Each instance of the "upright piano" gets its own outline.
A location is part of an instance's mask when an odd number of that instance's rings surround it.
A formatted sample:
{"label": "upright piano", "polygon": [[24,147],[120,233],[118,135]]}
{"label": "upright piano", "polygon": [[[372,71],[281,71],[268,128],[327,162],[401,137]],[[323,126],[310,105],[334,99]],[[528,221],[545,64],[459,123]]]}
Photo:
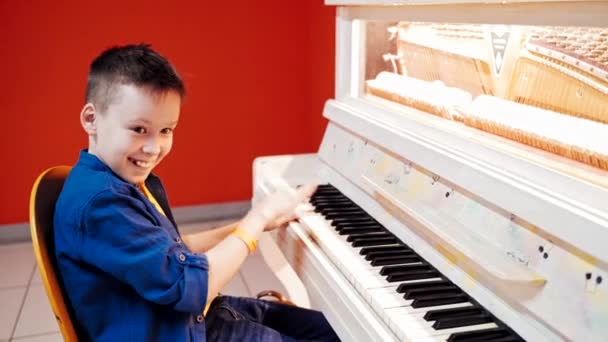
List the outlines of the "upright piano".
{"label": "upright piano", "polygon": [[253,163],[254,202],[275,190],[315,181],[321,185],[299,218],[286,229],[269,232],[260,241],[261,254],[297,305],[322,311],[343,341],[608,341],[608,1],[469,1],[326,0],[326,5],[336,5],[336,73],[335,98],[327,100],[323,114],[329,121],[317,154],[258,157]]}

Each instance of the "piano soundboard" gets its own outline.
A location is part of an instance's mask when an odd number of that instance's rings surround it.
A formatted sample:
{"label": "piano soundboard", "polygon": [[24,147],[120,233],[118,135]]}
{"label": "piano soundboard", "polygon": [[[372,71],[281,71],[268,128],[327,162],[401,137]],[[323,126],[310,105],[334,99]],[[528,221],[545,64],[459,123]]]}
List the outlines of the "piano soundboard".
{"label": "piano soundboard", "polygon": [[[597,25],[592,29],[568,29],[569,38],[575,32],[592,32],[595,46],[580,59],[588,65],[603,63],[605,48],[600,47],[608,21],[608,2],[551,2],[552,16],[543,16],[547,2],[483,3],[436,2],[430,4],[385,6],[383,1],[331,0],[326,3],[337,5],[336,98],[327,101],[323,113],[329,122],[317,154],[258,157],[253,164],[253,202],[274,191],[314,181],[321,184],[307,205],[300,208],[300,218],[286,229],[264,234],[259,245],[264,259],[287,290],[287,297],[297,305],[322,311],[343,341],[608,341],[608,169],[602,167],[605,140],[590,145],[577,138],[606,128],[600,110],[584,116],[580,108],[607,108],[608,95],[588,97],[605,105],[573,106],[556,114],[592,121],[562,137],[549,130],[545,138],[536,129],[553,125],[554,112],[544,104],[553,97],[543,93],[542,100],[513,73],[521,69],[518,62],[537,46],[559,50],[571,57],[586,44],[562,44],[562,19],[573,27]],[[400,51],[404,61],[387,60],[386,69],[376,70],[380,64],[368,60],[373,53],[363,53],[366,42],[375,37],[365,30],[367,21],[378,27],[385,21],[387,51]],[[494,69],[497,57],[483,58],[483,42],[487,37],[513,49],[500,55],[509,58],[499,76]],[[461,65],[464,74],[487,62],[477,84],[456,74],[442,78],[442,72],[454,73],[450,66]],[[501,131],[485,112],[498,107],[507,119],[495,119],[511,128]],[[532,116],[508,114],[516,106],[530,106]],[[422,49],[430,64],[413,71]],[[588,71],[578,73],[601,85],[601,71],[592,75]],[[518,39],[516,43],[498,39],[508,32]],[[490,29],[475,16],[481,16],[498,27]],[[545,74],[528,71],[527,77],[546,78]],[[474,49],[468,50],[457,42],[474,42]],[[529,121],[536,121],[529,132],[524,130]],[[532,52],[540,59],[549,51]],[[566,17],[576,9],[581,17]],[[513,96],[514,83],[521,92]],[[569,85],[563,90],[580,89]],[[539,21],[551,26],[534,25]]]}

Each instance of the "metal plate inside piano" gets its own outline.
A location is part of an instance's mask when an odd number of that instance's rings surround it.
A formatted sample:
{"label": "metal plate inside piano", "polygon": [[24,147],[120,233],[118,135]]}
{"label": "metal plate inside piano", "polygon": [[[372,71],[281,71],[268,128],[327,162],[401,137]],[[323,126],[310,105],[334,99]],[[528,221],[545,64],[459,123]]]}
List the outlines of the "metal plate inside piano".
{"label": "metal plate inside piano", "polygon": [[[333,186],[328,184],[320,186],[310,201],[316,212],[326,219],[336,241],[320,240],[321,246],[339,266],[342,271],[357,275],[356,277],[346,276],[360,293],[381,316],[389,316],[389,326],[398,337],[407,339],[428,338],[435,340],[460,341],[479,341],[483,340],[506,341],[524,341],[520,337],[442,274],[413,250],[391,233]],[[347,249],[348,255],[342,254]]]}

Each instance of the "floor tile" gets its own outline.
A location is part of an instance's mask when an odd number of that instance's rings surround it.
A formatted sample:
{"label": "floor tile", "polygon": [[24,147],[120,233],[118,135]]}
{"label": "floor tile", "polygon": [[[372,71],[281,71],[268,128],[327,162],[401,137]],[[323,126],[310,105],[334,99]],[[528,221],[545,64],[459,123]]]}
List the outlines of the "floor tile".
{"label": "floor tile", "polygon": [[31,242],[24,243],[21,243],[5,245],[0,245],[0,260],[4,260],[4,262],[0,263],[0,274],[3,274],[0,278],[0,288],[15,287],[23,287],[27,286],[35,264],[35,259]]}
{"label": "floor tile", "polygon": [[30,285],[31,284],[42,284],[42,280],[41,277],[40,272],[37,266],[35,268],[34,274],[32,277]]}
{"label": "floor tile", "polygon": [[30,335],[37,335],[49,333],[58,332],[59,328],[56,321],[49,302],[44,288],[42,285],[34,284],[29,288],[13,337],[22,337]]}
{"label": "floor tile", "polygon": [[26,287],[20,288],[0,289],[0,311],[0,340],[6,339],[10,338],[22,304],[26,289]]}
{"label": "floor tile", "polygon": [[12,341],[21,342],[62,342],[63,340],[62,335],[59,333],[53,333],[49,334],[21,337],[12,339]]}

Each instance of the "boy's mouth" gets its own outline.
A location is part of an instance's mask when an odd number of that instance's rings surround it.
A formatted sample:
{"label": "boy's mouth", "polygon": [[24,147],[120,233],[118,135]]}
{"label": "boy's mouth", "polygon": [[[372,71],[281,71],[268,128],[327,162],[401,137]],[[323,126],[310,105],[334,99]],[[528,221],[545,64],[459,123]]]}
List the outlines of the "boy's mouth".
{"label": "boy's mouth", "polygon": [[132,158],[128,158],[129,161],[135,165],[141,168],[149,168],[151,165],[152,167],[152,162],[147,161],[137,160]]}

